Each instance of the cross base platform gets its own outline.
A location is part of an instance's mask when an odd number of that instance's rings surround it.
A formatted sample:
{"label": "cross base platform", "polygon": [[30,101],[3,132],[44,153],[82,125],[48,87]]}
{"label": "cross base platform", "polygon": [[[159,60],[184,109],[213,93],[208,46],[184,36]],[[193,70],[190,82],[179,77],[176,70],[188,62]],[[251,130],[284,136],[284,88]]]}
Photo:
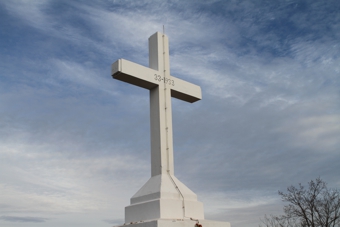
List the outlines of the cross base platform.
{"label": "cross base platform", "polygon": [[[187,219],[183,220],[165,219],[157,219],[159,220],[155,220],[136,222],[128,223],[121,226],[115,226],[118,227],[196,227],[197,221]],[[228,222],[223,222],[207,220],[199,220],[199,224],[203,227],[231,227],[230,223]]]}

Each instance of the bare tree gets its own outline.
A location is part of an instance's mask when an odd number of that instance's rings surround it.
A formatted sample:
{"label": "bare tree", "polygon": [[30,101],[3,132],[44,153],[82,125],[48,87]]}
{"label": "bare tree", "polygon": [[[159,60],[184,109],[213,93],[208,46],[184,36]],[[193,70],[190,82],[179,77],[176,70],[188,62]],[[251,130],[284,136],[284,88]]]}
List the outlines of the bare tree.
{"label": "bare tree", "polygon": [[294,218],[290,218],[288,219],[283,216],[278,216],[270,215],[269,217],[265,215],[265,216],[262,220],[261,218],[262,224],[260,224],[260,226],[264,225],[264,227],[300,227],[300,223],[295,219]]}
{"label": "bare tree", "polygon": [[318,178],[314,181],[310,181],[308,184],[308,188],[304,188],[300,183],[298,187],[293,186],[287,187],[287,193],[279,191],[279,194],[284,202],[288,202],[288,205],[284,205],[284,215],[278,216],[274,216],[272,215],[261,220],[266,227],[295,227],[299,226],[304,227],[335,227],[336,225],[340,226],[340,192],[336,189],[328,189],[325,182]]}

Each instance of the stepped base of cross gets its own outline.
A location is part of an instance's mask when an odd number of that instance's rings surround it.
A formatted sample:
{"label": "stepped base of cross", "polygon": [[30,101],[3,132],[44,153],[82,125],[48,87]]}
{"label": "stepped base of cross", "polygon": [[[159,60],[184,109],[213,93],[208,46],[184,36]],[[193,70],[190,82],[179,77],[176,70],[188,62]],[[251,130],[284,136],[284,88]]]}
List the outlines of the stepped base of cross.
{"label": "stepped base of cross", "polygon": [[230,223],[204,220],[204,215],[203,204],[197,200],[197,195],[181,182],[172,174],[160,174],[150,178],[140,190],[130,199],[131,205],[125,207],[125,224],[122,226],[137,227],[200,227],[199,224],[203,227],[230,227]]}
{"label": "stepped base of cross", "polygon": [[130,200],[131,205],[126,207],[125,208],[125,223],[136,222],[147,220],[164,219],[183,219],[185,218],[204,219],[203,204],[197,200],[197,195],[193,192],[181,182],[173,175],[169,174],[160,174],[150,178],[134,196]]}

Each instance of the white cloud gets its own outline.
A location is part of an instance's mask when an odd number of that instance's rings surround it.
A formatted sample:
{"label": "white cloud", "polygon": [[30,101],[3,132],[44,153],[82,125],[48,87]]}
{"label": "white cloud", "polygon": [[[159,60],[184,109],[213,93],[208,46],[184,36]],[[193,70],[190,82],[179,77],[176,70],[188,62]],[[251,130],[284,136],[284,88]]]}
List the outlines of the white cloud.
{"label": "white cloud", "polygon": [[[56,72],[54,72],[59,79],[67,80],[76,84],[81,84],[95,89],[104,91],[112,95],[118,95],[115,89],[117,86],[112,82],[112,78],[108,75],[103,75],[99,74],[103,71],[95,70],[94,68],[90,68],[85,65],[80,64],[75,62],[56,59],[50,61],[51,65],[54,65],[56,69]],[[110,70],[105,70],[108,71]]]}
{"label": "white cloud", "polygon": [[300,117],[290,122],[283,126],[280,130],[285,132],[291,134],[292,141],[294,146],[302,148],[306,148],[311,151],[324,153],[325,152],[338,152],[338,148],[340,144],[339,137],[340,139],[340,115],[323,115],[319,116]]}
{"label": "white cloud", "polygon": [[49,20],[47,19],[47,15],[42,12],[42,10],[50,4],[50,1],[46,1],[34,0],[30,1],[24,0],[14,1],[7,1],[1,2],[5,7],[7,11],[8,11],[18,17],[22,18],[23,20],[26,24],[39,29],[43,28],[43,29],[47,31],[51,31],[50,29],[53,27]]}
{"label": "white cloud", "polygon": [[[148,169],[144,162],[128,155],[118,155],[107,157],[98,157],[92,158],[84,157],[79,151],[78,156],[71,158],[69,152],[62,152],[58,151],[58,144],[36,144],[16,139],[15,143],[11,143],[9,139],[7,143],[1,142],[0,147],[1,147],[0,158],[8,160],[0,166],[1,180],[0,189],[2,198],[2,212],[9,212],[14,209],[15,213],[20,212],[50,212],[55,213],[75,212],[77,213],[92,210],[109,209],[113,202],[119,207],[124,207],[128,199],[134,192],[134,188],[139,187],[140,181],[135,181],[133,176],[121,175],[122,172],[131,173],[143,171],[144,172]],[[129,185],[121,184],[123,177],[125,181],[130,181]],[[8,207],[3,207],[6,203]]]}

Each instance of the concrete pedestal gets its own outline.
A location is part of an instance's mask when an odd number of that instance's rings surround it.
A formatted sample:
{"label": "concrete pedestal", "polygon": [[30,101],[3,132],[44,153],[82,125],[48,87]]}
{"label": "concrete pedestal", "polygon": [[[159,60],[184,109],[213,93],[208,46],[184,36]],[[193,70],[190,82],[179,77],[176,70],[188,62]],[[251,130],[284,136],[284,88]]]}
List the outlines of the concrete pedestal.
{"label": "concrete pedestal", "polygon": [[177,179],[174,175],[166,174],[161,174],[151,177],[145,184],[131,199],[131,204],[125,208],[125,223],[145,221],[159,219],[191,219],[189,218],[198,219],[204,219],[204,215],[203,204],[197,200],[197,195]]}

